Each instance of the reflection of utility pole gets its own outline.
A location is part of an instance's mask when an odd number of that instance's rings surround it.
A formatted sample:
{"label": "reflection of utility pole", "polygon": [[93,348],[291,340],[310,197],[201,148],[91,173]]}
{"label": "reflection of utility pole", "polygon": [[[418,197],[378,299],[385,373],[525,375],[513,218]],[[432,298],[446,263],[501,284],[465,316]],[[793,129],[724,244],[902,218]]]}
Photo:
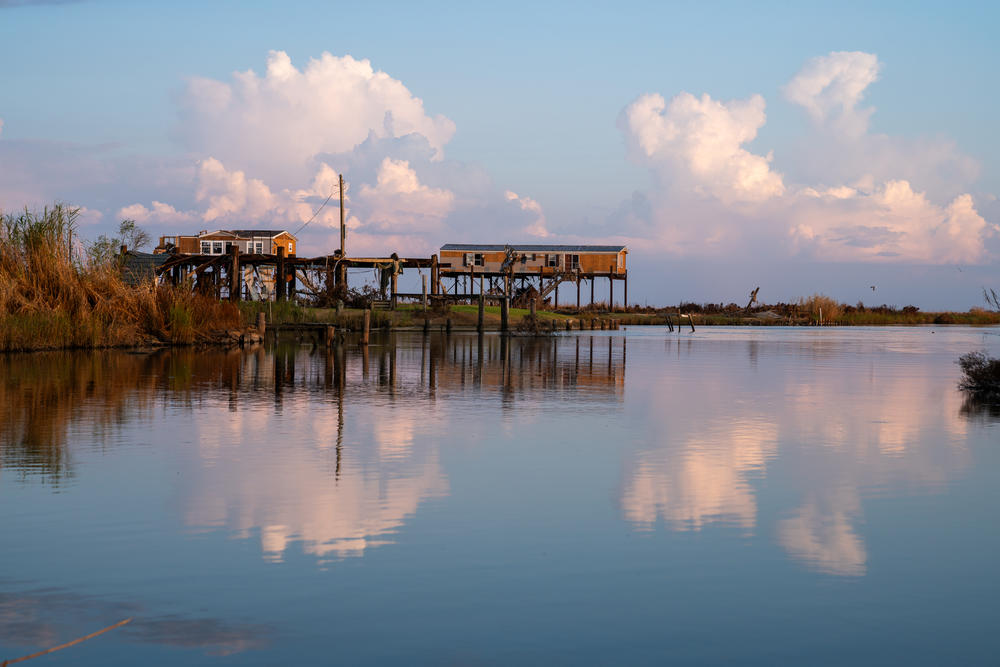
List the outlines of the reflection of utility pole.
{"label": "reflection of utility pole", "polygon": [[345,251],[345,240],[346,234],[345,219],[344,196],[344,181],[342,173],[339,177],[340,209],[340,250],[342,258],[346,256]]}

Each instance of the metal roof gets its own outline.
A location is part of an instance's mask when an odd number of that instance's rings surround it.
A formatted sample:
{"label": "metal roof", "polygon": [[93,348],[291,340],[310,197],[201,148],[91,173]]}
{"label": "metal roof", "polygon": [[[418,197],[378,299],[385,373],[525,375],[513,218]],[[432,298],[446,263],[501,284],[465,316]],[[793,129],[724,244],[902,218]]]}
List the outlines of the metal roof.
{"label": "metal roof", "polygon": [[217,230],[209,232],[203,232],[198,235],[200,237],[209,236],[217,234],[227,234],[232,235],[238,238],[264,237],[272,238],[282,234],[287,233],[294,238],[292,234],[286,230],[245,229],[240,230]]}
{"label": "metal roof", "polygon": [[[627,250],[626,246],[622,245],[529,245],[511,244],[510,247],[517,252],[540,253],[550,252],[555,253],[577,253],[581,252],[608,253],[615,253]],[[453,251],[472,252],[476,251],[491,252],[503,252],[509,246],[502,244],[446,244],[441,247],[441,251]]]}
{"label": "metal roof", "polygon": [[136,251],[127,251],[125,256],[121,258],[122,278],[126,283],[135,286],[146,280],[155,277],[155,270],[171,258],[170,254],[154,254]]}

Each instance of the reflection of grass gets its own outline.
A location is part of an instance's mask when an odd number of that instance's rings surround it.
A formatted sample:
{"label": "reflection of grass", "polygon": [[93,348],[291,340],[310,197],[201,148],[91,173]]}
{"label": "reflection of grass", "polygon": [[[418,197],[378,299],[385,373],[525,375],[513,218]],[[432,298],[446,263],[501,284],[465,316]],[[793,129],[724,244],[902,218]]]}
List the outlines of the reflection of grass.
{"label": "reflection of grass", "polygon": [[114,351],[47,351],[24,355],[0,355],[0,466],[9,466],[26,474],[38,474],[54,483],[71,474],[68,439],[71,424],[82,421],[98,436],[151,411],[154,401],[166,390],[183,403],[200,398],[200,390],[239,377],[240,354],[224,350],[198,351],[194,348],[185,347],[148,354],[130,354]]}

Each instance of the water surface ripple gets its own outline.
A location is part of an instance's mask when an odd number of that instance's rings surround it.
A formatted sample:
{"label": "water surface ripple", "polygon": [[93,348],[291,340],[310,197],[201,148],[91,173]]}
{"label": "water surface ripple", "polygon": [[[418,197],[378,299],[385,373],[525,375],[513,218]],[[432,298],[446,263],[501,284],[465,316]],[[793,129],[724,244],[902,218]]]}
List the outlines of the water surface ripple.
{"label": "water surface ripple", "polygon": [[990,664],[1000,649],[995,627],[1000,547],[1000,409],[971,402],[958,388],[957,356],[974,349],[1000,355],[997,328],[705,328],[693,333],[634,327],[622,331],[582,332],[537,339],[406,333],[376,335],[369,349],[291,344],[239,351],[65,352],[0,357],[0,661],[61,643],[131,616],[128,626],[45,658],[49,665],[266,664]]}

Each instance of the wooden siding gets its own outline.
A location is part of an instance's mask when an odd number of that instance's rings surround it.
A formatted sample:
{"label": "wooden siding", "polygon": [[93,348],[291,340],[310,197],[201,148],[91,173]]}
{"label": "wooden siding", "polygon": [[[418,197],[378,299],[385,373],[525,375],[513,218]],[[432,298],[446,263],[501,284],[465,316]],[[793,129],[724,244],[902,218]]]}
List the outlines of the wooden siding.
{"label": "wooden siding", "polygon": [[201,242],[207,242],[211,243],[216,242],[222,243],[223,253],[226,253],[226,244],[235,244],[243,254],[256,254],[255,243],[261,242],[263,254],[275,254],[278,246],[284,247],[286,255],[295,255],[298,249],[298,244],[296,239],[286,232],[278,235],[272,239],[266,236],[250,238],[237,238],[230,234],[221,231],[221,233],[209,234],[198,236],[176,236],[177,252],[185,254],[201,254]]}

